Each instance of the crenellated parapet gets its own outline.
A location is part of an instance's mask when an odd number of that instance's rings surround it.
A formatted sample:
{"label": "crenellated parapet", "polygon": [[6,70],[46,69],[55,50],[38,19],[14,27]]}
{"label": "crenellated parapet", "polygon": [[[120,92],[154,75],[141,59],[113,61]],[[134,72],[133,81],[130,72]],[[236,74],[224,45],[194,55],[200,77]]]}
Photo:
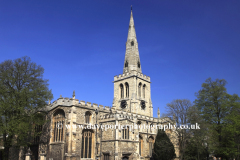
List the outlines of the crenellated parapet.
{"label": "crenellated parapet", "polygon": [[173,123],[173,122],[170,118],[166,117],[162,118],[158,118],[146,116],[134,113],[131,113],[115,109],[113,106],[110,113],[106,113],[105,115],[100,115],[99,120],[102,121],[110,121],[114,119],[120,120],[127,119],[135,122],[140,120],[141,121],[148,121],[149,123],[158,124]]}
{"label": "crenellated parapet", "polygon": [[156,118],[129,112],[123,111],[114,107],[105,106],[96,104],[97,103],[85,102],[86,101],[70,98],[65,97],[67,98],[60,97],[52,103],[49,103],[46,108],[48,112],[49,111],[55,109],[55,108],[60,106],[71,107],[78,107],[87,109],[91,110],[95,110],[98,109],[100,113],[101,112],[105,113],[106,114],[101,114],[98,119],[101,120],[105,120],[107,121],[115,119],[121,120],[122,119],[128,119],[134,121],[139,121],[137,120],[143,121],[147,121],[150,123],[161,123],[159,124],[168,123],[173,123],[173,122],[170,118],[166,117],[160,118]]}
{"label": "crenellated parapet", "polygon": [[80,102],[78,99],[68,98],[67,97],[65,98],[61,97],[59,98],[52,103],[49,103],[46,107],[47,111],[53,110],[55,108],[59,106],[72,107],[70,106],[82,107],[93,110],[98,109],[100,111],[110,112],[110,107],[108,106],[99,105],[95,103],[87,102],[81,100]]}
{"label": "crenellated parapet", "polygon": [[150,82],[150,77],[138,72],[134,71],[133,72],[129,72],[122,74],[114,76],[114,81],[116,81],[131,77],[135,76],[141,78],[142,79]]}

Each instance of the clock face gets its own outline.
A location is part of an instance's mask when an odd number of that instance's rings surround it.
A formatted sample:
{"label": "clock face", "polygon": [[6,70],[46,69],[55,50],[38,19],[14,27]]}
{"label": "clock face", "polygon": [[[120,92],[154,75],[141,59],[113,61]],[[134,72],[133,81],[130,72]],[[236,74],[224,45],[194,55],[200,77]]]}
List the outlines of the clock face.
{"label": "clock face", "polygon": [[141,103],[141,108],[144,109],[145,109],[146,106],[145,101],[142,100]]}
{"label": "clock face", "polygon": [[122,100],[121,103],[121,107],[122,109],[126,108],[127,104],[126,100]]}

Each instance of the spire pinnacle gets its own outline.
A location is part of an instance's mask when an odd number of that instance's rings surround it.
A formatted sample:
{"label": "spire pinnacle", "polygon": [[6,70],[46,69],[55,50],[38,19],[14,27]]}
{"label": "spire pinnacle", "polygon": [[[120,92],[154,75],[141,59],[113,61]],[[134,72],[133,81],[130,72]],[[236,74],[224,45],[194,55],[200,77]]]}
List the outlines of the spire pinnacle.
{"label": "spire pinnacle", "polygon": [[75,98],[75,89],[73,92],[72,98],[73,97],[74,100]]}
{"label": "spire pinnacle", "polygon": [[158,118],[160,118],[160,111],[158,106],[158,112],[157,110]]}
{"label": "spire pinnacle", "polygon": [[133,72],[137,71],[138,73],[142,73],[141,68],[139,53],[138,48],[138,43],[137,41],[135,28],[134,23],[132,8],[132,5],[131,8],[131,12],[129,25],[128,34],[126,45],[126,51],[125,55],[124,68],[123,73],[129,72]]}
{"label": "spire pinnacle", "polygon": [[129,25],[128,38],[128,40],[131,40],[136,39],[136,35],[134,23],[132,9],[132,5],[131,8],[131,13]]}

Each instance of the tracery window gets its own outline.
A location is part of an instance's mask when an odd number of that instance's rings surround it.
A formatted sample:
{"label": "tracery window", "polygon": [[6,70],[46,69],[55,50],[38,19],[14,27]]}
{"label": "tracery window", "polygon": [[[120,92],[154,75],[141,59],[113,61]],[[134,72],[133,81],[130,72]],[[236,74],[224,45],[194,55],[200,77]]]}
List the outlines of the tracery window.
{"label": "tracery window", "polygon": [[122,128],[122,139],[129,139],[129,127],[127,126],[125,126],[123,130]]}
{"label": "tracery window", "polygon": [[81,158],[92,158],[92,146],[93,134],[91,130],[83,130],[82,137],[82,145]]}
{"label": "tracery window", "polygon": [[104,153],[104,160],[109,160],[110,158],[110,157],[109,153]]}
{"label": "tracery window", "polygon": [[85,123],[89,124],[91,121],[91,114],[88,110],[85,114]]}
{"label": "tracery window", "polygon": [[126,93],[126,98],[130,97],[129,96],[129,86],[127,82],[125,83]]}
{"label": "tracery window", "polygon": [[63,110],[60,109],[56,111],[53,116],[53,122],[52,120],[53,128],[54,128],[53,131],[53,142],[61,142],[65,139],[63,139],[64,135],[64,128],[65,114]]}
{"label": "tracery window", "polygon": [[121,98],[124,98],[124,91],[123,84],[120,84],[120,92]]}

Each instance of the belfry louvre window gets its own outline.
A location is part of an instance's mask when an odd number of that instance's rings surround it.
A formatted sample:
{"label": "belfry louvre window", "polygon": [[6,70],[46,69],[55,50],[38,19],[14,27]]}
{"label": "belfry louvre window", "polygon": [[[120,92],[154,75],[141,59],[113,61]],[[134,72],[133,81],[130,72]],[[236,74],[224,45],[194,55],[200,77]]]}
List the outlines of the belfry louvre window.
{"label": "belfry louvre window", "polygon": [[92,156],[92,141],[93,135],[91,130],[84,130],[82,136],[82,145],[81,158],[91,158]]}
{"label": "belfry louvre window", "polygon": [[124,91],[123,84],[120,84],[120,92],[121,98],[124,98]]}
{"label": "belfry louvre window", "polygon": [[89,124],[91,120],[91,114],[88,110],[85,114],[85,123]]}
{"label": "belfry louvre window", "polygon": [[143,88],[143,98],[145,98],[145,94],[146,86],[144,83]]}
{"label": "belfry louvre window", "polygon": [[64,131],[64,127],[65,115],[63,110],[60,109],[56,111],[53,116],[53,129],[54,127],[53,134],[53,142],[59,142],[63,141]]}
{"label": "belfry louvre window", "polygon": [[104,155],[104,160],[109,160],[110,159],[110,155],[107,153],[105,154]]}
{"label": "belfry louvre window", "polygon": [[141,97],[142,84],[141,81],[138,86],[138,96]]}
{"label": "belfry louvre window", "polygon": [[128,126],[126,127],[122,130],[122,139],[129,139],[129,127]]}
{"label": "belfry louvre window", "polygon": [[126,94],[126,98],[129,98],[129,86],[127,82],[125,84],[126,92],[125,96]]}

